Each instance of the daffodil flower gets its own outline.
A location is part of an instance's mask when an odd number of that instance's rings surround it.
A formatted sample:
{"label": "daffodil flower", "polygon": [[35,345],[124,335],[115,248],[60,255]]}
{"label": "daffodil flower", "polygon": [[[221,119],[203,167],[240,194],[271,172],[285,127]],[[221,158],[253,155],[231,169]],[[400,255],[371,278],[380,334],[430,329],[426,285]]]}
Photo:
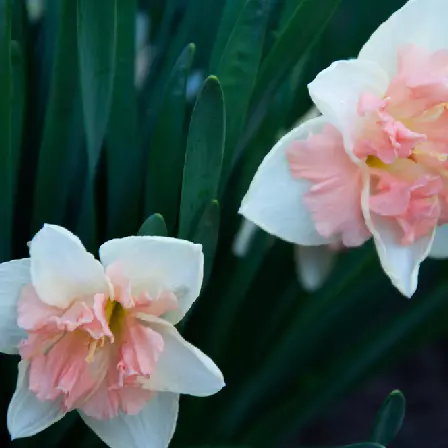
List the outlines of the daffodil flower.
{"label": "daffodil flower", "polygon": [[[448,38],[445,19],[448,14],[448,3],[444,0],[411,0],[379,27],[362,49],[357,59],[336,62],[319,74],[309,86],[310,95],[323,116],[310,120],[293,130],[279,141],[263,161],[242,203],[240,213],[267,231],[295,244],[318,245],[341,242],[346,247],[359,246],[373,236],[381,264],[394,285],[409,298],[416,290],[419,265],[429,255],[437,227],[448,223]],[[440,254],[440,244],[435,244],[439,257],[448,256],[448,251]]]}
{"label": "daffodil flower", "polygon": [[179,393],[204,396],[216,393],[224,384],[221,372],[208,357],[184,340],[174,326],[183,317],[199,294],[203,275],[203,255],[200,245],[171,238],[133,236],[106,242],[100,249],[100,262],[87,252],[78,238],[65,229],[57,226],[45,225],[30,242],[30,258],[0,263],[0,351],[21,356],[17,386],[8,410],[7,422],[12,438],[26,437],[38,433],[60,419],[69,411],[77,409],[85,422],[111,448],[166,448],[174,431],[177,415]]}

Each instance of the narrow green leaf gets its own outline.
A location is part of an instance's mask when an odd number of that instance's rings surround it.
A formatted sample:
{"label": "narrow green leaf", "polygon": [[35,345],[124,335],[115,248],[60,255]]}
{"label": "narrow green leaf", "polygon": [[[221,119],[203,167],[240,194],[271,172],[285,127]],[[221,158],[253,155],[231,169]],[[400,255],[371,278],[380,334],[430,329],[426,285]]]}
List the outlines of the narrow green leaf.
{"label": "narrow green leaf", "polygon": [[267,20],[269,13],[269,0],[247,0],[235,25],[224,50],[216,73],[220,81],[224,95],[226,107],[226,138],[222,172],[222,189],[227,180],[229,170],[234,158],[235,148],[243,128],[262,53]]}
{"label": "narrow green leaf", "polygon": [[195,44],[189,44],[182,52],[173,68],[167,81],[161,107],[157,117],[157,121],[153,132],[148,159],[148,166],[146,174],[145,197],[145,214],[160,212],[165,218],[168,230],[171,235],[177,224],[178,212],[185,155],[185,141],[184,130],[186,106],[185,92],[187,79],[195,52]]}
{"label": "narrow green leaf", "polygon": [[314,0],[300,0],[293,14],[281,32],[273,47],[262,64],[253,94],[251,123],[248,127],[248,132],[252,133],[260,125],[268,107],[270,99],[290,71],[304,55],[307,50],[315,44],[337,7],[340,0],[320,0],[318,8]]}
{"label": "narrow green leaf", "polygon": [[93,174],[97,164],[109,116],[112,96],[115,65],[117,17],[117,0],[102,1],[78,0],[77,16],[78,36],[78,45],[81,89],[84,119],[87,141],[87,147],[90,172]]}
{"label": "narrow green leaf", "polygon": [[192,115],[188,135],[182,186],[180,210],[179,229],[178,233],[181,238],[185,238],[193,232],[198,221],[206,206],[216,197],[220,178],[224,143],[225,139],[225,109],[222,91],[218,79],[212,76],[206,80],[196,102]]}
{"label": "narrow green leaf", "polygon": [[117,0],[102,1],[78,0],[77,7],[78,49],[82,103],[85,132],[86,132],[88,163],[88,177],[84,186],[83,203],[77,231],[87,248],[93,248],[95,244],[96,210],[94,196],[94,178],[109,117],[112,97],[115,63],[116,45],[117,9]]}
{"label": "narrow green leaf", "polygon": [[26,60],[28,37],[28,27],[27,14],[25,2],[19,1],[12,2],[12,23],[11,36],[13,40],[11,49],[13,89],[12,98],[12,112],[11,147],[13,172],[12,173],[12,185],[16,188],[18,166],[20,158],[22,145],[24,119],[27,76],[27,68]]}
{"label": "narrow green leaf", "polygon": [[137,234],[140,236],[168,236],[167,230],[163,216],[161,214],[155,213],[147,218],[140,228]]}
{"label": "narrow green leaf", "polygon": [[228,41],[229,37],[232,32],[235,23],[236,23],[246,1],[247,0],[227,0],[223,10],[217,34],[214,44],[209,66],[212,73],[215,72]]}
{"label": "narrow green leaf", "polygon": [[141,169],[141,156],[137,122],[137,98],[134,82],[135,60],[135,28],[137,8],[137,0],[116,0],[117,10],[116,39],[116,61],[112,100],[106,137],[108,213],[107,228],[107,238],[123,236],[129,233],[138,220],[139,195],[141,190],[139,173]]}
{"label": "narrow green leaf", "polygon": [[0,0],[0,205],[0,220],[1,224],[0,229],[0,260],[4,261],[10,256],[13,203],[14,192],[12,183],[13,163],[13,158],[11,152],[11,131],[13,74],[11,60],[11,12],[12,5],[11,0]]}
{"label": "narrow green leaf", "polygon": [[45,120],[42,142],[40,147],[34,196],[34,212],[32,228],[33,234],[44,222],[57,223],[62,223],[66,210],[69,191],[69,185],[67,181],[71,168],[69,161],[72,155],[69,151],[76,148],[69,148],[73,138],[73,132],[82,133],[82,127],[76,117],[77,109],[75,105],[79,94],[78,75],[78,61],[76,57],[77,47],[77,34],[76,21],[72,19],[76,13],[76,3],[71,0],[61,0],[59,9],[57,41],[51,77],[51,87]]}
{"label": "narrow green leaf", "polygon": [[211,273],[218,240],[219,232],[220,210],[218,200],[213,200],[207,207],[199,221],[194,233],[191,238],[191,241],[202,245],[204,256],[204,277],[203,284],[206,285]]}
{"label": "narrow green leaf", "polygon": [[371,441],[387,445],[392,442],[398,433],[402,425],[405,415],[406,401],[404,396],[400,391],[396,390],[391,393],[384,402],[380,410],[377,415],[372,432]]}
{"label": "narrow green leaf", "polygon": [[362,442],[360,443],[359,443],[348,445],[339,448],[386,448],[382,445],[377,443],[367,442]]}
{"label": "narrow green leaf", "polygon": [[[358,340],[326,366],[324,374],[320,375],[317,381],[305,391],[289,391],[290,398],[274,410],[268,411],[264,417],[255,421],[244,440],[253,442],[257,445],[262,441],[266,441],[267,433],[258,429],[277,427],[283,431],[292,430],[296,431],[314,417],[357,381],[377,366],[380,361],[397,349],[397,342],[416,331],[422,324],[436,318],[441,312],[446,312],[446,285],[441,284],[433,293],[425,296],[423,300],[415,300],[406,310],[398,316],[393,316],[379,328],[375,327],[364,336]],[[253,377],[252,382],[258,379]]]}
{"label": "narrow green leaf", "polygon": [[25,98],[25,81],[26,71],[23,51],[18,41],[12,41],[11,53],[12,65],[12,78],[13,82],[12,97],[11,149],[12,161],[12,184],[15,189],[18,168],[20,159],[23,130],[24,120]]}

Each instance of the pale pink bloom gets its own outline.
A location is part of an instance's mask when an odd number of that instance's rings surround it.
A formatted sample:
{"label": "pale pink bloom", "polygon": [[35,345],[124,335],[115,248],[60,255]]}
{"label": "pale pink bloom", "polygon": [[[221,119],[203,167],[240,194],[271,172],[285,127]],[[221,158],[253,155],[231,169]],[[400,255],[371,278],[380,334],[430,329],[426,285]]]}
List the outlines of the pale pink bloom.
{"label": "pale pink bloom", "polygon": [[171,238],[135,236],[108,241],[100,247],[100,262],[87,252],[78,238],[59,226],[45,225],[30,242],[30,258],[0,264],[0,331],[2,335],[0,350],[10,354],[18,353],[21,357],[17,387],[8,410],[8,427],[12,438],[27,437],[43,430],[76,408],[85,422],[112,448],[167,447],[174,431],[177,415],[179,392],[203,397],[215,393],[224,386],[222,374],[209,358],[182,338],[174,326],[183,317],[199,294],[203,275],[203,255],[200,245]]}
{"label": "pale pink bloom", "polygon": [[[241,206],[240,213],[267,231],[293,243],[305,245],[321,245],[340,241],[346,246],[358,246],[373,236],[381,264],[394,285],[406,296],[411,296],[416,289],[419,265],[430,253],[437,227],[448,223],[448,87],[448,36],[444,19],[448,14],[448,3],[444,0],[411,0],[375,31],[356,60],[336,62],[319,74],[309,86],[310,95],[323,116],[306,122],[282,138],[263,161]],[[440,253],[441,244],[436,243],[437,257],[447,256],[448,252]]]}

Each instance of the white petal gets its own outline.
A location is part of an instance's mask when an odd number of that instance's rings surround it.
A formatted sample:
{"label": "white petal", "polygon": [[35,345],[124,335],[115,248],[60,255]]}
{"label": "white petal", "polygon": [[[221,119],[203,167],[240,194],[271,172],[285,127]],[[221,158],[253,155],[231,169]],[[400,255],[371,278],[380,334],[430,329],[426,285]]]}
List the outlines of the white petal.
{"label": "white petal", "polygon": [[360,59],[372,61],[381,66],[392,77],[397,71],[397,50],[404,45],[411,44],[431,52],[444,48],[448,48],[448,34],[446,28],[448,13],[448,2],[444,0],[411,0],[395,13],[374,32],[359,54]]}
{"label": "white petal", "polygon": [[327,119],[343,134],[346,150],[350,153],[355,132],[358,126],[360,118],[358,114],[358,103],[361,93],[368,92],[382,97],[387,89],[389,81],[387,76],[380,66],[368,61],[352,60],[348,61],[337,61],[321,72],[317,76],[308,86],[310,95],[317,107]]}
{"label": "white petal", "polygon": [[302,246],[296,245],[294,248],[298,280],[305,290],[312,292],[316,290],[324,283],[331,271],[335,263],[337,254],[336,254],[335,250],[330,249],[327,245],[318,246],[314,247],[310,246]]}
{"label": "white petal", "polygon": [[61,419],[65,414],[60,403],[49,401],[41,401],[37,399],[34,393],[29,390],[28,385],[28,361],[21,361],[19,364],[19,371],[16,390],[9,405],[7,416],[7,426],[12,438],[13,439],[32,436],[44,430]]}
{"label": "white petal", "polygon": [[163,317],[174,324],[178,322],[185,314],[199,295],[203,278],[203,259],[202,246],[188,241],[164,237],[140,236],[131,236],[126,238],[110,240],[100,247],[100,259],[106,267],[115,262],[119,262],[135,293],[145,290],[154,295],[158,294],[162,288],[166,288],[174,292],[179,302],[179,309]]}
{"label": "white petal", "polygon": [[20,341],[26,337],[26,333],[17,326],[17,302],[19,298],[22,287],[31,283],[30,266],[30,259],[20,259],[0,264],[0,352],[11,354],[17,354],[17,346]]}
{"label": "white petal", "polygon": [[74,299],[100,292],[106,292],[108,289],[102,265],[91,254],[87,252],[79,239],[69,231],[61,227],[46,224],[34,237],[30,244],[31,268],[32,282],[41,300],[47,304],[63,308],[67,307]]}
{"label": "white petal", "polygon": [[448,258],[448,223],[437,228],[434,239],[429,255],[429,257],[437,259],[441,259]]}
{"label": "white petal", "polygon": [[391,280],[393,285],[405,296],[409,298],[413,295],[417,287],[419,267],[421,262],[427,257],[434,237],[434,233],[419,239],[414,243],[410,245],[401,245],[397,236],[399,233],[397,229],[393,227],[390,221],[377,215],[372,215],[372,225],[369,227],[372,232],[381,264],[385,272]]}
{"label": "white petal", "polygon": [[142,410],[142,411],[135,415],[125,415],[121,414],[116,418],[109,420],[99,420],[89,417],[82,413],[80,414],[85,423],[111,448],[167,448],[174,433],[177,418],[179,395],[170,393],[159,393],[154,396]]}
{"label": "white petal", "polygon": [[235,256],[241,258],[245,257],[251,245],[252,240],[255,235],[257,230],[257,226],[252,222],[244,218],[243,218],[239,229],[234,239],[232,246],[232,251]]}
{"label": "white petal", "polygon": [[175,327],[165,321],[149,316],[141,316],[150,327],[162,335],[164,342],[164,348],[157,362],[156,368],[145,385],[148,389],[158,391],[165,391],[185,394],[197,396],[208,396],[216,393],[223,388],[225,384],[223,376],[221,372],[211,359],[191,344],[184,340]]}
{"label": "white petal", "polygon": [[308,192],[311,183],[306,180],[295,180],[290,173],[288,163],[285,152],[294,140],[305,140],[311,132],[318,133],[327,122],[324,118],[320,117],[308,121],[291,131],[279,140],[260,165],[242,202],[239,213],[265,231],[291,243],[306,245],[316,245],[325,244],[329,241],[317,233],[310,213],[303,203],[303,195]]}

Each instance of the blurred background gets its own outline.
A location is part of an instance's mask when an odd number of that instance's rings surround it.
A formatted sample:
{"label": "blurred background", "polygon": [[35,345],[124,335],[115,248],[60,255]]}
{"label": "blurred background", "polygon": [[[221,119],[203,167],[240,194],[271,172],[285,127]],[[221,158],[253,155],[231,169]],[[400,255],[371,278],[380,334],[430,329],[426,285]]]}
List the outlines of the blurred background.
{"label": "blurred background", "polygon": [[[444,261],[425,260],[421,268],[418,291],[410,301],[398,293],[381,270],[373,245],[334,253],[334,264],[322,283],[310,289],[297,275],[293,247],[255,228],[237,257],[231,249],[242,222],[236,211],[259,164],[275,142],[295,124],[312,106],[305,85],[334,60],[355,57],[372,32],[405,2],[401,0],[217,0],[91,0],[116,4],[117,41],[115,67],[109,91],[86,90],[85,66],[82,61],[92,44],[104,56],[100,37],[105,17],[98,15],[92,41],[77,34],[77,0],[13,0],[11,18],[12,101],[10,107],[12,160],[6,169],[14,172],[10,199],[10,229],[0,236],[11,245],[1,253],[4,259],[26,256],[26,243],[43,222],[59,223],[76,232],[92,252],[106,239],[136,233],[147,216],[162,213],[170,236],[178,235],[204,244],[207,264],[205,284],[201,296],[182,328],[182,334],[219,364],[228,386],[216,396],[205,398],[183,397],[173,447],[299,447],[340,446],[369,440],[375,414],[391,390],[400,389],[407,398],[407,413],[402,430],[388,448],[448,447],[448,366],[445,343],[448,326],[448,264]],[[217,131],[211,136],[203,123],[205,145],[225,145],[221,176],[189,231],[181,232],[182,196],[188,187],[183,156],[194,146],[194,132],[201,129],[198,107],[201,87],[209,75],[216,75],[222,86],[227,118],[227,139]],[[100,442],[74,413],[34,438],[11,442],[6,428],[6,410],[15,385],[17,359],[2,355],[0,368],[1,446],[27,447],[102,446]],[[1,0],[4,26],[7,0]],[[97,153],[92,169],[92,147]],[[89,115],[89,103],[95,111]]]}

